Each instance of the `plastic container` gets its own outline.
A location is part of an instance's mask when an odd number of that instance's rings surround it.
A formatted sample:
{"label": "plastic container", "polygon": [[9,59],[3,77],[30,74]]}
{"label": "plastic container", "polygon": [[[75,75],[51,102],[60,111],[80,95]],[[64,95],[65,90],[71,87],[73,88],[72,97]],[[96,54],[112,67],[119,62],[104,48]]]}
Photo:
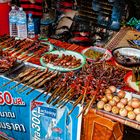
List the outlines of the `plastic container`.
{"label": "plastic container", "polygon": [[10,12],[9,13],[9,24],[10,36],[13,37],[11,36],[17,37],[17,9],[16,11],[15,6],[12,6],[12,8]]}
{"label": "plastic container", "polygon": [[18,18],[17,24],[18,34],[18,38],[22,39],[27,38],[27,24],[26,13],[24,12],[22,7],[19,8],[17,19]]}
{"label": "plastic container", "polygon": [[32,14],[30,12],[28,15],[28,38],[34,38],[35,36],[34,22],[33,21]]}
{"label": "plastic container", "polygon": [[49,14],[44,14],[43,18],[41,20],[40,32],[40,36],[43,38],[46,38],[50,36],[51,32],[51,28],[54,21],[54,19],[51,19]]}

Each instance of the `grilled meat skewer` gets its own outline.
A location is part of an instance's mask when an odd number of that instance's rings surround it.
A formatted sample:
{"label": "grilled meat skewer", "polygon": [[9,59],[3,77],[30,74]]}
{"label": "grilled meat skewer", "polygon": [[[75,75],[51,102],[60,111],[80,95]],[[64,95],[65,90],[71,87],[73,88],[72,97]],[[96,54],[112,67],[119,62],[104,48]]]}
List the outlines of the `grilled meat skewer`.
{"label": "grilled meat skewer", "polygon": [[83,95],[80,95],[78,99],[77,99],[73,105],[73,107],[68,113],[68,115],[70,115],[78,104],[80,103],[83,97]]}
{"label": "grilled meat skewer", "polygon": [[41,83],[34,88],[25,94],[27,95],[31,93],[33,91],[38,88],[41,88],[45,83],[49,81],[56,76],[57,76],[58,73],[53,73],[53,74],[41,82],[42,83],[38,82]]}
{"label": "grilled meat skewer", "polygon": [[22,52],[25,52],[23,51],[29,48],[34,45],[34,42],[30,42],[30,43],[24,46],[24,47],[12,54],[14,56]]}
{"label": "grilled meat skewer", "polygon": [[32,74],[27,77],[25,77],[15,85],[10,88],[11,89],[15,88],[15,87],[24,82],[29,80],[34,77],[34,76],[40,72],[40,70],[35,70],[37,71],[34,71],[31,73]]}
{"label": "grilled meat skewer", "polygon": [[21,43],[25,41],[25,39],[23,40],[15,40],[14,44],[10,46],[5,48],[5,50],[9,50],[13,48],[14,49]]}
{"label": "grilled meat skewer", "polygon": [[18,80],[18,79],[28,75],[29,73],[34,71],[36,68],[30,68],[32,69],[27,69],[23,72],[21,73],[16,77],[12,79],[6,83],[1,86],[0,87],[3,87],[9,84],[14,81]]}
{"label": "grilled meat skewer", "polygon": [[27,85],[24,89],[23,87],[21,91],[20,89],[20,93],[23,92],[29,88],[29,85],[31,87],[35,87],[36,86],[45,79],[53,73],[51,72],[47,73],[46,72],[46,76],[45,74],[42,78],[39,78],[36,82],[36,79],[34,79],[34,81],[29,84],[28,83],[28,87]]}
{"label": "grilled meat skewer", "polygon": [[61,104],[60,108],[63,108],[75,95],[76,94],[72,93],[64,100],[64,104]]}
{"label": "grilled meat skewer", "polygon": [[24,89],[25,86],[26,89],[26,85],[27,86],[31,84],[35,81],[37,80],[42,76],[48,72],[48,69],[46,69],[46,70],[39,73],[36,74],[38,75],[34,75],[36,76],[31,79],[25,84],[24,85],[24,86],[23,86],[19,89],[16,91],[20,92],[21,90],[21,93]]}
{"label": "grilled meat skewer", "polygon": [[60,96],[58,96],[52,104],[53,106],[59,103],[59,102],[63,97],[66,93],[67,92],[63,91]]}
{"label": "grilled meat skewer", "polygon": [[85,116],[88,112],[92,104],[94,103],[95,99],[95,95],[94,95],[91,100],[89,100],[85,107],[83,109],[77,117],[77,118],[84,113]]}
{"label": "grilled meat skewer", "polygon": [[52,100],[53,100],[55,95],[60,93],[64,88],[60,86],[51,94],[51,95],[46,102],[49,104],[50,104]]}
{"label": "grilled meat skewer", "polygon": [[4,41],[0,43],[1,47],[0,48],[3,48],[3,46],[1,46],[15,39],[14,37],[10,38],[9,38]]}
{"label": "grilled meat skewer", "polygon": [[[53,84],[51,84],[51,86],[47,87],[47,89],[46,89],[42,92],[35,99],[33,99],[33,101],[37,100],[39,97],[45,93],[44,99],[45,98],[54,86],[54,85],[56,85],[56,83],[58,83],[59,80],[61,79],[62,76],[62,74],[59,75],[59,77],[57,79],[55,79],[55,82]],[[46,92],[46,93],[45,93]]]}
{"label": "grilled meat skewer", "polygon": [[65,96],[61,96],[57,102],[58,104],[58,102],[61,103],[72,91],[73,93],[73,89],[69,89],[64,95]]}
{"label": "grilled meat skewer", "polygon": [[28,45],[31,41],[27,40],[22,41],[20,44],[19,44],[15,46],[15,49],[10,51],[10,53],[12,53],[21,49],[25,47],[24,46]]}
{"label": "grilled meat skewer", "polygon": [[[58,79],[56,79],[54,83],[50,86],[48,90],[45,91],[48,93],[49,93],[53,87],[57,84],[62,77],[62,73],[61,75],[59,75]],[[45,98],[47,95],[47,94],[43,97]]]}

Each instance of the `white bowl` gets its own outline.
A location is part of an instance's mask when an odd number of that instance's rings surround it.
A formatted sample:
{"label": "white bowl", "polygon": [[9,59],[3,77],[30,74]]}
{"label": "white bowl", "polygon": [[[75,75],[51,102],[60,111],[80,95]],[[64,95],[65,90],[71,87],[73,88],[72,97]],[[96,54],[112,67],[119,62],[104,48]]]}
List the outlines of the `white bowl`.
{"label": "white bowl", "polygon": [[[110,51],[104,48],[96,47],[97,46],[92,46],[88,48],[87,48],[82,51],[83,56],[84,54],[86,58],[86,59],[93,62],[102,61],[107,61],[111,59],[112,57],[112,55]],[[99,60],[90,58],[86,56],[85,53],[87,50],[94,50],[95,52],[99,52],[103,54],[103,55]]]}

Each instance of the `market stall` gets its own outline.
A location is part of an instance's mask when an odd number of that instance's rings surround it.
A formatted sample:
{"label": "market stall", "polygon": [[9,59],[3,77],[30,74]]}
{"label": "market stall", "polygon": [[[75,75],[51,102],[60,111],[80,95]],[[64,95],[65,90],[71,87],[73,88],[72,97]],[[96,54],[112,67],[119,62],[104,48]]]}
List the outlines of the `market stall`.
{"label": "market stall", "polygon": [[[95,47],[86,48],[78,45],[67,43],[52,39],[46,40],[35,40],[35,41],[27,39],[21,40],[16,40],[8,36],[1,36],[1,75],[1,110],[1,136],[11,139],[25,139],[25,137],[29,139],[47,139],[52,138],[77,140],[81,138],[86,139],[87,137],[93,139],[99,136],[98,131],[92,135],[91,131],[101,129],[101,131],[108,130],[107,132],[102,134],[100,138],[108,134],[108,138],[112,137],[113,132],[118,139],[122,139],[123,133],[123,124],[139,130],[140,129],[139,114],[139,85],[131,78],[137,78],[134,80],[139,81],[139,68],[120,66],[121,65],[111,50],[107,50],[107,46],[103,48]],[[117,34],[114,37],[108,46],[113,42],[116,36],[118,39],[118,34],[132,32],[138,33],[137,32],[124,28]],[[93,124],[100,124],[99,126],[93,127]],[[130,49],[139,48],[136,45]],[[116,43],[117,46],[123,39]],[[136,53],[140,53],[138,49]],[[138,60],[136,58],[136,65]],[[81,130],[81,124],[82,126],[82,133]],[[97,120],[93,118],[98,118]]]}
{"label": "market stall", "polygon": [[[140,123],[140,48],[140,33],[136,30],[139,25],[139,20],[133,17],[127,22],[128,4],[124,0],[120,1],[103,0],[99,1],[95,0],[84,1],[78,0],[76,1],[48,1],[43,4],[43,17],[41,20],[41,34],[35,35],[33,18],[32,14],[27,15],[28,19],[26,23],[26,9],[19,8],[17,2],[12,1],[17,6],[12,6],[11,12],[9,15],[13,20],[9,20],[11,30],[15,34],[0,34],[0,123],[0,138],[11,140],[81,140],[119,140],[132,138],[133,134],[137,132],[136,139],[139,137]],[[22,29],[23,26],[26,32],[20,32]],[[33,38],[30,37],[31,33]],[[22,37],[19,33],[23,35]]]}

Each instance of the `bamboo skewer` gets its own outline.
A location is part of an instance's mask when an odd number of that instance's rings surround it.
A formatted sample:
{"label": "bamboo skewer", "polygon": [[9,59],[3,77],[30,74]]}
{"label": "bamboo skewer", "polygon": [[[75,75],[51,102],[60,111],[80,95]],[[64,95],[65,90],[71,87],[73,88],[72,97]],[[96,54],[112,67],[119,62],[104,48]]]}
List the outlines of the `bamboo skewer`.
{"label": "bamboo skewer", "polygon": [[55,94],[53,98],[55,100],[58,96],[62,96],[62,95],[64,92],[66,88],[65,86],[63,87],[62,87],[60,91]]}
{"label": "bamboo skewer", "polygon": [[41,82],[39,83],[38,87],[40,87],[50,80],[51,79],[57,76],[58,74],[58,72],[54,72],[56,73],[52,72],[52,75],[50,77],[46,76],[49,78],[47,78]]}
{"label": "bamboo skewer", "polygon": [[[28,95],[33,91],[36,89],[41,87],[42,86],[48,81],[53,78],[58,74],[56,73],[53,75],[52,75],[41,82],[41,84],[39,81],[39,85],[35,85],[33,89],[26,93],[26,95]],[[35,88],[35,86],[36,86],[36,87]]]}
{"label": "bamboo skewer", "polygon": [[38,99],[38,98],[46,92],[46,90],[45,90],[42,92],[37,96],[32,100],[34,101]]}
{"label": "bamboo skewer", "polygon": [[[33,100],[33,101],[37,100],[40,96],[46,92],[47,92],[44,97],[46,97],[47,96],[49,92],[47,91],[51,88],[49,86],[47,89],[42,92],[34,99]],[[59,76],[58,80],[60,78]],[[52,86],[51,85],[51,87],[52,87]]]}
{"label": "bamboo skewer", "polygon": [[[31,54],[30,50],[27,50],[23,53],[25,54],[21,54],[20,56],[17,57],[20,59],[24,58],[26,55]],[[35,44],[35,43],[34,41],[34,45],[31,46],[31,48],[34,47],[35,49],[35,47],[40,45],[40,42],[39,44]]]}
{"label": "bamboo skewer", "polygon": [[30,69],[25,70],[23,73],[21,73],[16,77],[12,79],[6,83],[1,86],[0,87],[0,88],[5,86],[11,83],[12,82],[17,80],[18,79],[23,77],[27,75],[31,72],[35,70],[37,68],[31,68],[33,69],[28,70]]}
{"label": "bamboo skewer", "polygon": [[46,102],[49,104],[53,99],[54,95],[60,91],[62,87],[60,86],[55,90],[54,91],[51,95]]}
{"label": "bamboo skewer", "polygon": [[26,85],[27,86],[31,84],[36,80],[40,78],[42,76],[48,72],[48,69],[44,70],[46,71],[40,71],[40,73],[35,73],[37,74],[33,76],[36,76],[31,79],[25,84],[24,83],[24,87],[23,85],[20,89],[16,90],[19,92],[23,90],[25,86],[26,89]]}
{"label": "bamboo skewer", "polygon": [[48,98],[46,102],[49,103],[53,95],[57,93],[61,88],[61,86],[60,86],[53,91],[55,92],[52,92],[51,96]]}
{"label": "bamboo skewer", "polygon": [[19,59],[25,58],[24,57],[28,54],[25,52],[16,57]]}
{"label": "bamboo skewer", "polygon": [[64,99],[72,92],[73,92],[73,89],[69,89],[65,94],[66,95],[62,96],[63,97],[59,99],[58,101],[60,104],[63,100]]}
{"label": "bamboo skewer", "polygon": [[19,44],[25,41],[25,38],[24,40],[20,40],[19,42],[19,40],[14,42],[16,43],[10,46],[11,47],[6,47],[5,50],[7,51],[13,48],[14,48],[15,50],[16,46],[21,45]]}
{"label": "bamboo skewer", "polygon": [[86,115],[90,109],[95,100],[95,95],[94,95],[88,105],[84,113],[84,115]]}
{"label": "bamboo skewer", "polygon": [[83,109],[80,113],[81,114],[78,114],[77,118],[83,114],[85,112],[89,105],[91,101],[92,100],[89,100],[85,107]]}
{"label": "bamboo skewer", "polygon": [[47,103],[50,104],[51,103],[54,98],[55,100],[55,97],[61,93],[64,89],[64,87],[59,86],[61,87],[57,88],[57,90],[51,94],[52,95],[48,98]]}
{"label": "bamboo skewer", "polygon": [[33,88],[28,92],[25,94],[28,95],[36,89],[37,88]]}
{"label": "bamboo skewer", "polygon": [[19,53],[20,53],[29,48],[33,45],[34,45],[34,42],[30,42],[26,47],[22,48],[11,55],[13,55],[14,56],[18,54]]}
{"label": "bamboo skewer", "polygon": [[23,81],[24,83],[25,79],[23,79],[15,85],[10,88],[10,90],[11,90],[22,83]]}
{"label": "bamboo skewer", "polygon": [[39,55],[35,54],[34,54],[29,57],[21,59],[22,60],[27,62],[28,61],[32,58]]}
{"label": "bamboo skewer", "polygon": [[[31,79],[31,82],[30,80],[27,84],[26,83],[24,87],[26,88],[22,88],[20,91],[17,92],[19,93],[23,92],[29,88],[29,86],[33,86],[33,87],[40,83],[42,81],[48,76],[49,76],[51,72],[47,73],[44,77],[36,79],[34,78],[35,79]],[[38,81],[35,81],[36,80]]]}
{"label": "bamboo skewer", "polygon": [[[62,73],[58,78],[59,79],[56,79],[54,83],[50,86],[48,90],[45,91],[48,93],[49,93],[53,87],[57,84],[62,77]],[[47,95],[47,94],[43,97],[45,98]]]}
{"label": "bamboo skewer", "polygon": [[64,90],[61,94],[61,96],[58,96],[54,102],[52,104],[53,106],[57,104],[63,97],[65,95],[65,91]]}
{"label": "bamboo skewer", "polygon": [[[62,105],[63,105],[64,102],[65,104],[65,100],[66,102],[69,97],[73,92],[67,92],[65,98],[64,97],[62,101],[62,99],[58,101],[60,102],[56,103],[59,105],[57,106],[58,108]],[[62,95],[62,97],[63,97],[63,96]]]}
{"label": "bamboo skewer", "polygon": [[83,98],[81,104],[82,105],[83,105],[86,97],[87,88],[86,87],[83,95]]}
{"label": "bamboo skewer", "polygon": [[64,102],[64,104],[61,104],[60,108],[63,108],[75,95],[74,93],[71,93],[66,99]]}
{"label": "bamboo skewer", "polygon": [[11,89],[15,88],[17,86],[23,82],[24,82],[31,79],[32,78],[36,75],[36,73],[40,72],[39,71],[35,71],[34,73],[27,77],[25,77],[15,85],[10,88]]}
{"label": "bamboo skewer", "polygon": [[2,45],[7,43],[8,42],[12,41],[13,40],[14,40],[13,36],[12,38],[8,38],[8,39],[0,43],[0,48],[4,48],[3,47]]}
{"label": "bamboo skewer", "polygon": [[30,60],[30,59],[34,57],[39,56],[38,54],[32,54],[29,58],[29,56],[22,59],[20,60],[26,61],[26,62]]}
{"label": "bamboo skewer", "polygon": [[70,115],[78,104],[80,103],[83,97],[83,95],[80,95],[78,99],[77,99],[73,105],[73,107],[68,113],[68,115]]}
{"label": "bamboo skewer", "polygon": [[6,51],[10,49],[8,48],[12,48],[16,42],[16,40],[14,40],[9,42],[8,42],[1,47],[5,50],[3,51]]}
{"label": "bamboo skewer", "polygon": [[[27,47],[30,42],[25,39],[25,40],[20,42],[20,44],[16,45],[18,47],[15,47],[15,49],[8,52],[13,53],[13,52],[17,53],[19,50],[24,49],[22,47],[27,45]],[[17,52],[15,52],[15,51],[16,51]]]}
{"label": "bamboo skewer", "polygon": [[91,100],[89,100],[85,107],[83,109],[77,117],[77,118],[84,113],[84,115],[86,115],[91,107],[92,103],[93,104],[95,100],[95,95],[94,95]]}

